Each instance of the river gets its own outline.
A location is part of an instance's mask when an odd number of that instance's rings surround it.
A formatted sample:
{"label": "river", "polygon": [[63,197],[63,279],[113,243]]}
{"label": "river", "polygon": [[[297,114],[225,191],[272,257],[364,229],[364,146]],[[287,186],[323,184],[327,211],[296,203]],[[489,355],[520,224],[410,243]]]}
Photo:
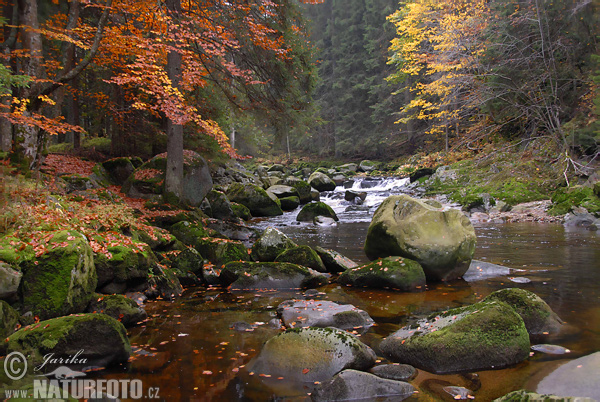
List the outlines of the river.
{"label": "river", "polygon": [[[454,400],[440,391],[446,384],[471,388],[478,401],[490,401],[513,390],[524,388],[534,391],[538,382],[561,363],[600,350],[600,234],[582,229],[567,230],[558,224],[514,223],[510,224],[475,224],[478,241],[475,258],[507,267],[490,275],[470,275],[467,280],[429,284],[426,291],[415,293],[349,288],[333,284],[321,289],[321,298],[341,303],[350,303],[368,312],[378,324],[362,335],[362,341],[377,349],[378,342],[412,318],[425,316],[432,312],[473,303],[500,288],[517,287],[529,290],[543,298],[566,323],[564,331],[548,341],[571,349],[570,354],[555,356],[536,353],[526,361],[510,368],[477,372],[478,379],[461,375],[435,375],[422,371],[412,383],[421,390],[408,401]],[[302,292],[231,292],[217,288],[189,288],[181,298],[172,302],[158,301],[146,303],[150,319],[143,325],[128,330],[135,354],[129,366],[94,375],[104,378],[141,379],[145,387],[160,388],[160,398],[165,400],[232,401],[308,401],[312,384],[296,384],[277,379],[252,377],[243,368],[259,352],[263,343],[281,330],[277,323],[275,309],[281,301],[300,296]],[[343,199],[345,189],[341,186],[321,198],[338,212],[341,221],[332,227],[294,222],[297,211],[266,220],[255,220],[251,224],[259,228],[275,226],[298,243],[335,249],[359,263],[366,262],[363,246],[368,226],[375,208],[389,195],[406,192],[414,194],[406,180],[389,179],[358,181],[352,185],[354,190],[368,192],[365,203],[357,208]],[[235,322],[246,322],[252,326],[240,331]]]}

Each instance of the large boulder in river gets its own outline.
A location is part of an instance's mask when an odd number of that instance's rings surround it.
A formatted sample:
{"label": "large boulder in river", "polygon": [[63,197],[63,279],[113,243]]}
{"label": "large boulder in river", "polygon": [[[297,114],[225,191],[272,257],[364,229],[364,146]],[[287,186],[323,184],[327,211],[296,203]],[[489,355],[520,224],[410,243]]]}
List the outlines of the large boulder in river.
{"label": "large boulder in river", "polygon": [[296,220],[303,222],[313,222],[315,218],[320,216],[333,219],[335,221],[339,221],[338,217],[334,210],[327,204],[319,201],[320,202],[313,202],[305,205],[298,214]]}
{"label": "large boulder in river", "polygon": [[30,311],[41,319],[44,319],[82,312],[86,307],[90,297],[96,288],[97,282],[96,270],[94,264],[93,252],[87,238],[81,233],[74,231],[60,231],[46,237],[45,252],[37,257],[35,261],[29,261],[22,265],[23,276],[19,290],[20,297],[23,304],[24,311]]}
{"label": "large boulder in river", "polygon": [[521,317],[524,322],[531,339],[536,340],[550,334],[558,333],[562,326],[562,321],[554,311],[549,307],[547,303],[534,293],[523,289],[515,288],[509,288],[496,291],[487,296],[484,300],[495,300],[504,302],[511,306]]}
{"label": "large boulder in river", "polygon": [[299,198],[301,203],[304,204],[310,202],[312,198],[311,195],[311,185],[307,182],[301,179],[294,176],[289,176],[284,179],[283,184],[290,186],[296,189]]}
{"label": "large boulder in river", "polygon": [[326,276],[311,269],[290,263],[278,262],[243,262],[240,261],[227,263],[223,268],[219,276],[219,280],[222,285],[226,287],[230,286],[234,290],[285,289],[290,289],[313,288],[327,284],[328,281]]}
{"label": "large boulder in river", "polygon": [[387,400],[401,401],[411,396],[416,390],[412,385],[406,382],[387,379],[382,378],[372,374],[356,370],[349,369],[341,372],[332,379],[319,385],[311,396],[311,400],[315,402],[326,401],[330,402],[334,401],[367,400],[377,400],[380,398]]}
{"label": "large boulder in river", "polygon": [[450,210],[446,211],[431,206],[422,201],[410,197],[406,195],[389,196],[376,211],[369,227],[365,244],[365,252],[370,259],[391,256],[402,256],[419,262],[422,266],[428,279],[433,280],[450,280],[462,276],[468,269],[475,250],[476,238],[473,226],[467,217],[460,210]]}
{"label": "large boulder in river", "polygon": [[309,246],[304,245],[287,249],[278,255],[275,260],[277,262],[289,262],[310,268],[320,272],[327,272],[322,260],[316,252]]}
{"label": "large boulder in river", "polygon": [[335,190],[336,186],[335,182],[325,174],[321,172],[315,172],[309,176],[308,182],[312,187],[320,192],[323,191],[331,191]]}
{"label": "large boulder in river", "polygon": [[211,190],[206,197],[210,204],[210,208],[213,218],[222,220],[233,219],[237,218],[230,201],[225,194],[219,191]]}
{"label": "large boulder in river", "polygon": [[254,261],[270,262],[274,261],[277,256],[286,250],[298,246],[290,238],[280,231],[272,227],[268,227],[254,244],[251,250],[251,256]]}
{"label": "large boulder in river", "polygon": [[407,326],[392,334],[379,345],[384,355],[394,361],[408,364],[433,373],[445,374],[466,371],[475,371],[506,367],[524,361],[529,355],[529,337],[524,323],[520,316],[507,304],[499,301],[485,301],[469,306],[449,310],[437,315],[432,315],[412,325]]}
{"label": "large boulder in river", "polygon": [[[34,325],[23,328],[11,335],[0,347],[8,353],[19,352],[25,355],[31,368],[38,366],[45,361],[44,357],[50,354],[56,357],[67,358],[75,356],[81,364],[69,365],[71,369],[80,369],[84,367],[106,367],[121,363],[126,363],[131,353],[131,348],[125,327],[118,321],[104,314],[79,314],[46,320]],[[58,366],[66,364],[53,359],[44,366],[44,372],[48,373]]]}
{"label": "large boulder in river", "polygon": [[353,336],[344,331],[333,328],[303,328],[301,329],[289,329],[268,340],[264,345],[259,355],[247,365],[247,370],[258,375],[267,375],[280,376],[291,381],[306,382],[325,381],[330,379],[336,374],[345,369],[367,370],[374,365],[376,357],[372,349]]}
{"label": "large boulder in river", "polygon": [[403,291],[415,291],[424,288],[426,281],[425,275],[423,269],[419,263],[403,257],[386,257],[358,267],[344,271],[338,278],[339,283],[355,286],[374,288],[395,289]]}
{"label": "large boulder in river", "polygon": [[256,217],[269,216],[277,216],[283,214],[280,205],[277,201],[276,197],[269,196],[269,194],[262,188],[249,183],[245,184],[237,183],[232,183],[226,193],[231,202],[235,202],[246,206],[250,211],[252,215]]}
{"label": "large boulder in river", "polygon": [[278,306],[277,311],[285,326],[289,328],[308,327],[332,327],[344,330],[350,330],[359,329],[363,332],[367,331],[374,323],[373,319],[366,312],[350,304],[342,305],[330,301],[316,300],[288,300],[283,302]]}

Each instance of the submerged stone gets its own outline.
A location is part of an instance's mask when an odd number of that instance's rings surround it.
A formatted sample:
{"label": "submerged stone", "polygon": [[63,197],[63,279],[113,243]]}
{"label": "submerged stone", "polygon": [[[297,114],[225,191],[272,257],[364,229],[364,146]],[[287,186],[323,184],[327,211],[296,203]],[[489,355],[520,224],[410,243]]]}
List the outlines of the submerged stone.
{"label": "submerged stone", "polygon": [[573,360],[559,367],[542,380],[537,387],[536,392],[544,394],[551,394],[564,397],[571,397],[590,398],[600,402],[600,388],[597,381],[600,377],[600,351],[592,354]]}
{"label": "submerged stone", "polygon": [[324,264],[328,272],[333,273],[343,272],[349,269],[354,268],[358,266],[358,264],[334,250],[329,249],[325,249],[319,246],[314,249],[320,257]]}
{"label": "submerged stone", "polygon": [[501,397],[494,400],[494,402],[564,402],[595,402],[595,400],[590,398],[578,397],[564,397],[555,395],[547,394],[541,394],[525,390],[518,390],[509,393]]}
{"label": "submerged stone", "polygon": [[371,373],[383,378],[399,381],[409,381],[416,377],[417,371],[413,366],[405,364],[385,364],[376,366],[370,369]]}
{"label": "submerged stone", "polygon": [[344,330],[359,330],[359,332],[364,332],[370,328],[374,323],[373,319],[364,311],[359,309],[352,305],[341,305],[330,301],[300,300],[290,300],[282,302],[278,307],[277,311],[286,327],[290,328],[323,327],[332,327]]}
{"label": "submerged stone", "polygon": [[220,283],[224,286],[230,286],[232,290],[284,289],[312,288],[327,284],[327,277],[311,269],[294,264],[282,262],[231,262],[226,264],[220,273],[219,278]]}
{"label": "submerged stone", "polygon": [[537,345],[533,345],[532,344],[531,349],[537,352],[554,355],[560,355],[572,352],[568,349],[558,345],[543,344],[539,344]]}

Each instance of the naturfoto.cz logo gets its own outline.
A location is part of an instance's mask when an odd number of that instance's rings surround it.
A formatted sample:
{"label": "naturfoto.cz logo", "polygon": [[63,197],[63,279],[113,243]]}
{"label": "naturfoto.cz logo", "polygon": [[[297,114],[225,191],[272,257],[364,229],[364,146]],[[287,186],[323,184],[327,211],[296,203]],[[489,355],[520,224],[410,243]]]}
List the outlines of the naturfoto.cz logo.
{"label": "naturfoto.cz logo", "polygon": [[[145,393],[141,380],[133,379],[95,379],[79,378],[87,376],[85,372],[73,370],[66,366],[59,366],[49,373],[34,375],[38,377],[47,377],[42,379],[33,379],[33,392],[24,389],[16,390],[5,390],[5,399],[16,398],[51,399],[67,399],[71,398],[82,399],[91,399],[109,397],[121,399],[136,399],[147,398],[154,399],[160,397],[158,388],[149,388]],[[17,381],[23,378],[27,373],[28,362],[25,356],[19,352],[11,352],[4,360],[4,372],[9,379]],[[65,358],[55,356],[51,353],[44,357],[44,362],[32,370],[39,372],[48,364],[54,365],[59,364],[76,364],[81,365],[87,363],[87,359],[79,357],[85,352],[81,350]]]}

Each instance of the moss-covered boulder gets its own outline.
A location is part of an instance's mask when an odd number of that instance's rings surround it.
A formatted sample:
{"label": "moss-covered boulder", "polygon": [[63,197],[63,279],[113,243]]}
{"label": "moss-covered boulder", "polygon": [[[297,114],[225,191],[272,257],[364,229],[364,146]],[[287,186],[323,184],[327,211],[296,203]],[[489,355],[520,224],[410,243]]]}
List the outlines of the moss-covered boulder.
{"label": "moss-covered boulder", "polygon": [[571,211],[576,207],[583,207],[589,212],[598,216],[600,216],[600,198],[594,192],[593,187],[575,186],[567,188],[564,187],[557,190],[552,197],[552,206],[548,211],[549,214],[554,215],[563,215]]}
{"label": "moss-covered boulder", "polygon": [[11,236],[0,237],[0,261],[3,261],[15,267],[19,266],[21,264],[34,259],[35,257],[35,253],[31,244],[26,243],[15,237]]}
{"label": "moss-covered boulder", "polygon": [[319,384],[311,396],[311,400],[315,402],[327,401],[372,400],[378,400],[379,397],[385,400],[401,401],[413,395],[416,390],[412,385],[406,382],[386,379],[377,376],[366,372],[349,369],[343,371],[336,375],[330,380]]}
{"label": "moss-covered boulder", "polygon": [[403,291],[415,291],[424,288],[426,281],[425,274],[420,264],[412,260],[402,257],[385,257],[377,260],[365,265],[343,271],[338,279],[339,283],[355,286],[374,288],[395,289]]}
{"label": "moss-covered boulder", "polygon": [[22,278],[22,273],[14,268],[8,264],[0,261],[0,299],[5,300],[13,300],[17,296],[17,292]]}
{"label": "moss-covered boulder", "polygon": [[173,254],[168,257],[171,263],[171,268],[177,276],[181,284],[186,285],[195,285],[200,284],[203,280],[204,257],[194,248],[190,247],[186,247],[184,250],[171,252]]}
{"label": "moss-covered boulder", "polygon": [[213,265],[220,266],[233,261],[246,261],[250,259],[249,251],[244,244],[240,241],[209,237],[202,239],[196,247],[202,256],[209,260]]}
{"label": "moss-covered boulder", "polygon": [[295,196],[292,196],[288,197],[280,198],[279,200],[281,204],[281,207],[283,211],[290,211],[294,210],[299,207],[300,203],[300,201],[299,197]]}
{"label": "moss-covered boulder", "polygon": [[532,339],[538,339],[550,334],[554,334],[560,331],[562,325],[562,321],[558,316],[548,305],[545,301],[535,294],[527,290],[516,288],[508,288],[495,291],[488,296],[483,300],[495,300],[504,302],[511,306],[522,318],[529,334]]}
{"label": "moss-covered boulder", "polygon": [[149,289],[144,293],[150,298],[159,297],[166,300],[173,300],[183,294],[183,288],[179,280],[175,271],[167,267],[165,267],[158,264],[153,268],[153,274],[149,279]]}
{"label": "moss-covered boulder", "polygon": [[360,330],[360,332],[366,332],[370,327],[374,325],[374,320],[369,316],[367,312],[349,304],[341,305],[330,301],[318,300],[288,300],[281,303],[277,308],[277,312],[286,327],[291,328],[322,327],[320,328],[332,327],[344,330]]}
{"label": "moss-covered boulder", "polygon": [[118,245],[108,247],[107,252],[104,253],[100,252],[94,254],[94,261],[96,269],[98,281],[97,288],[104,293],[124,293],[128,287],[136,286],[146,282],[156,261],[155,256],[149,246],[145,243],[132,240],[131,243],[122,243]]}
{"label": "moss-covered boulder", "polygon": [[19,324],[19,313],[6,302],[0,299],[0,339],[4,339],[16,331]]}
{"label": "moss-covered boulder", "polygon": [[331,191],[335,190],[336,186],[335,182],[325,174],[317,171],[310,175],[308,182],[313,188],[320,192],[325,191]]}
{"label": "moss-covered boulder", "polygon": [[373,161],[368,160],[365,160],[361,161],[358,167],[358,171],[368,173],[376,170],[378,166],[378,163]]}
{"label": "moss-covered boulder", "polygon": [[99,313],[105,314],[121,322],[126,327],[133,326],[147,318],[147,314],[144,309],[139,306],[135,301],[123,295],[110,295],[94,294],[91,299],[86,311],[88,313],[100,314]]}
{"label": "moss-covered boulder", "polygon": [[264,262],[273,262],[277,256],[286,250],[298,246],[290,238],[280,231],[272,227],[268,227],[253,245],[251,251],[252,260]]}
{"label": "moss-covered boulder", "polygon": [[336,221],[340,221],[336,213],[330,206],[323,202],[311,202],[313,203],[306,204],[301,210],[296,217],[297,221],[306,222],[313,222],[316,217],[319,216],[330,218]]}
{"label": "moss-covered boulder", "polygon": [[245,206],[241,204],[233,202],[230,203],[232,209],[234,213],[237,217],[246,221],[251,219],[252,217],[250,210]]}
{"label": "moss-covered boulder", "polygon": [[266,191],[270,193],[280,199],[282,198],[296,196],[294,197],[299,197],[298,191],[293,187],[291,186],[279,184],[278,185],[274,185],[269,187]]}
{"label": "moss-covered boulder", "polygon": [[130,158],[126,157],[119,157],[117,158],[113,158],[106,161],[102,162],[102,166],[107,172],[111,182],[116,185],[122,186],[125,182],[131,175],[134,172],[135,168]]}
{"label": "moss-covered boulder", "polygon": [[[11,335],[3,344],[2,348],[6,353],[17,352],[23,353],[27,359],[30,371],[44,362],[44,356],[51,354],[57,357],[67,358],[77,356],[78,364],[68,365],[72,369],[79,369],[93,366],[104,367],[127,362],[131,352],[131,348],[125,328],[120,322],[105,314],[78,314],[43,321],[23,328]],[[53,362],[49,361],[43,368],[43,372],[47,373],[65,363]]]}
{"label": "moss-covered boulder", "polygon": [[30,311],[42,319],[50,318],[84,311],[90,297],[96,288],[97,282],[96,270],[94,264],[93,252],[86,237],[80,233],[73,231],[60,231],[46,237],[45,252],[32,261],[22,264],[23,277],[19,289],[19,295],[25,311]]}
{"label": "moss-covered boulder", "polygon": [[503,302],[490,300],[465,307],[448,310],[438,315],[432,315],[412,325],[407,326],[392,334],[379,345],[384,355],[393,361],[408,364],[427,371],[440,374],[483,370],[506,367],[521,362],[529,356],[529,337],[523,320],[510,306]]}
{"label": "moss-covered boulder", "polygon": [[247,365],[247,370],[258,375],[264,374],[268,375],[281,376],[290,381],[309,382],[329,380],[336,374],[345,369],[365,370],[374,365],[376,356],[374,352],[357,338],[344,331],[333,328],[304,328],[302,329],[289,329],[268,340],[264,345],[259,355]]}
{"label": "moss-covered boulder", "polygon": [[224,193],[216,190],[213,190],[208,193],[207,198],[210,203],[211,209],[212,217],[218,219],[233,219],[237,218],[230,201]]}
{"label": "moss-covered boulder", "polygon": [[402,256],[419,262],[423,268],[428,280],[451,280],[462,276],[468,269],[475,250],[476,238],[474,229],[470,221],[461,211],[455,210],[445,211],[434,207],[406,195],[389,196],[376,211],[369,227],[365,243],[365,252],[370,259],[391,256]]}
{"label": "moss-covered boulder", "polygon": [[577,396],[571,397],[567,397],[555,395],[545,394],[540,394],[535,392],[524,390],[518,390],[509,393],[503,396],[494,400],[493,402],[594,402],[595,400],[590,398],[586,398]]}
{"label": "moss-covered boulder", "polygon": [[289,289],[312,288],[327,284],[327,277],[311,269],[294,264],[282,262],[232,262],[225,265],[220,273],[219,280],[222,285],[226,287],[230,286],[234,290],[278,289]]}
{"label": "moss-covered boulder", "polygon": [[196,247],[201,239],[216,235],[216,232],[209,229],[203,224],[196,222],[192,222],[184,220],[176,223],[171,226],[169,230],[178,240],[187,245]]}
{"label": "moss-covered boulder", "polygon": [[358,164],[354,163],[346,163],[348,164],[344,164],[337,167],[338,170],[343,173],[356,173],[358,170]]}
{"label": "moss-covered boulder", "polygon": [[293,187],[297,191],[299,199],[301,204],[307,203],[311,201],[311,185],[307,182],[297,177],[291,176],[287,176],[283,181],[284,185]]}
{"label": "moss-covered boulder", "polygon": [[327,272],[326,268],[318,254],[309,246],[304,245],[287,249],[278,255],[275,260],[277,262],[288,262],[311,268],[319,272]]}
{"label": "moss-covered boulder", "polygon": [[358,264],[336,251],[331,249],[326,249],[318,246],[314,249],[320,257],[324,264],[326,268],[327,272],[334,273],[344,272],[349,269],[354,268],[358,266]]}
{"label": "moss-covered boulder", "polygon": [[237,183],[233,183],[226,192],[227,196],[231,202],[235,202],[246,206],[250,211],[252,215],[256,217],[269,216],[276,216],[284,214],[277,200],[270,197],[264,189],[255,185],[249,183],[245,184]]}
{"label": "moss-covered boulder", "polygon": [[92,189],[101,188],[100,184],[90,177],[74,173],[74,174],[61,175],[60,178],[66,182],[66,192],[69,193],[77,191],[84,191]]}
{"label": "moss-covered boulder", "polygon": [[176,246],[176,237],[174,236],[165,229],[158,227],[146,225],[143,229],[131,228],[132,235],[133,239],[139,242],[146,243],[152,250],[161,251],[169,250]]}

